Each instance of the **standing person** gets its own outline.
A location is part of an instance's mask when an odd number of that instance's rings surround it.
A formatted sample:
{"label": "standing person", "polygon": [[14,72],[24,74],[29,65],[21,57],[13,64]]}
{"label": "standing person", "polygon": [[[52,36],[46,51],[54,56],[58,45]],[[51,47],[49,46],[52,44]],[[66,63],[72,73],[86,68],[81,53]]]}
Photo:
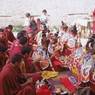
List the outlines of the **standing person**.
{"label": "standing person", "polygon": [[45,8],[42,12],[41,19],[41,21],[43,25],[48,27],[48,23],[49,19],[48,18],[49,16],[46,9]]}
{"label": "standing person", "polygon": [[26,15],[24,23],[24,27],[29,27],[30,25],[30,20],[31,16],[30,13],[26,13],[25,17]]}

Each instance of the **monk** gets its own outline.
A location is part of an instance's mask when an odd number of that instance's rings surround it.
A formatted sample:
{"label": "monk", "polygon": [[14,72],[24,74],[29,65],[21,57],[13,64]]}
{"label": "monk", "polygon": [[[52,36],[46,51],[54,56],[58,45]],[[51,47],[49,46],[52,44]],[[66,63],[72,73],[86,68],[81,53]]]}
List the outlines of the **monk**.
{"label": "monk", "polygon": [[15,38],[12,32],[13,28],[13,26],[12,25],[8,25],[8,27],[6,27],[5,31],[4,31],[7,37],[7,40],[11,42],[12,42],[16,39]]}
{"label": "monk", "polygon": [[26,13],[25,16],[24,26],[23,24],[24,27],[29,27],[30,23],[30,19],[31,15],[30,13]]}
{"label": "monk", "polygon": [[24,46],[21,50],[21,52],[24,58],[25,68],[26,72],[28,73],[32,73],[36,72],[36,68],[35,64],[32,63],[32,59],[31,54],[32,54],[32,50],[30,46]]}
{"label": "monk", "polygon": [[37,95],[35,93],[34,86],[32,84],[33,81],[32,78],[25,77],[20,71],[19,67],[22,60],[22,56],[19,54],[17,54],[13,56],[11,62],[11,63],[5,65],[3,69],[0,74],[0,95]]}
{"label": "monk", "polygon": [[28,44],[27,39],[27,37],[22,37],[24,36],[20,37],[20,38],[15,40],[12,44],[9,49],[9,54],[10,58],[14,55],[21,52],[21,48],[26,45]]}

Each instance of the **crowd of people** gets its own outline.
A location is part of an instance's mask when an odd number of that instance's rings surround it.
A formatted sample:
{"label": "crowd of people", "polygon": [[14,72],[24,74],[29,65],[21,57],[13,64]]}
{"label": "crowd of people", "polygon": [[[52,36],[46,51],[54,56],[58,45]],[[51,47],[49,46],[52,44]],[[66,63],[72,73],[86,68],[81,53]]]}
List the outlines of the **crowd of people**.
{"label": "crowd of people", "polygon": [[[35,20],[35,18],[29,13],[26,14],[26,17],[23,30],[19,31],[18,32],[17,37],[14,36],[13,31],[12,31],[14,27],[12,25],[8,25],[8,26],[4,28],[0,28],[0,95],[41,95],[37,93],[36,83],[39,79],[40,82],[43,78],[41,75],[43,71],[54,71],[61,72],[65,70],[66,68],[76,77],[78,81],[78,85],[80,85],[85,84],[83,85],[89,84],[91,90],[94,94],[95,82],[95,34],[92,34],[87,43],[85,47],[82,46],[80,40],[80,36],[78,35],[78,31],[76,25],[70,27],[64,23],[62,20],[60,28],[54,33],[53,32],[49,27],[48,23],[48,19],[47,10],[43,10],[43,15],[42,17]],[[52,92],[48,93],[49,94],[46,93],[42,95],[53,95],[52,94]],[[59,94],[55,94],[57,95],[61,95],[60,92]],[[87,94],[82,94],[85,95]]]}

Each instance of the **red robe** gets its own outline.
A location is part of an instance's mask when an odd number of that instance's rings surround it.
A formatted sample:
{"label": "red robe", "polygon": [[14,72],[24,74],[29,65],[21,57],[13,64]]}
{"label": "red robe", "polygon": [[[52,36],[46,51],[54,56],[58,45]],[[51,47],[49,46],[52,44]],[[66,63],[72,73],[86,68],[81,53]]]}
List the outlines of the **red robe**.
{"label": "red robe", "polygon": [[6,34],[8,41],[9,41],[13,42],[15,39],[14,35],[13,35],[12,31],[8,31],[6,28],[4,32]]}
{"label": "red robe", "polygon": [[36,72],[36,66],[35,68],[36,65],[32,63],[32,58],[25,57],[24,60],[25,65],[26,73],[32,73]]}
{"label": "red robe", "polygon": [[15,68],[14,68],[13,64],[9,63],[11,64],[6,64],[3,69],[0,73],[0,95],[37,95],[33,92],[36,92],[32,90],[35,89],[29,85],[25,86],[26,87],[21,87],[20,82],[19,83],[18,78],[22,77],[21,76],[21,72],[20,74],[19,69]]}
{"label": "red robe", "polygon": [[9,56],[11,57],[18,53],[22,52],[21,51],[22,46],[20,44],[18,40],[15,40],[9,49]]}

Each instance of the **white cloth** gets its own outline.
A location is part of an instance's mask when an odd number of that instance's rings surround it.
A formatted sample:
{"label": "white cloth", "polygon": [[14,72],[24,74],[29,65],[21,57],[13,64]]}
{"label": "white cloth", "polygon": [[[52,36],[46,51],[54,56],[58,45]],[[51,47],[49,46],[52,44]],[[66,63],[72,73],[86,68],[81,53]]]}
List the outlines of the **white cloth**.
{"label": "white cloth", "polygon": [[30,25],[30,19],[29,18],[25,18],[24,25],[26,27]]}
{"label": "white cloth", "polygon": [[48,15],[46,15],[42,14],[40,18],[41,20],[41,22],[46,23],[44,24],[48,23]]}

